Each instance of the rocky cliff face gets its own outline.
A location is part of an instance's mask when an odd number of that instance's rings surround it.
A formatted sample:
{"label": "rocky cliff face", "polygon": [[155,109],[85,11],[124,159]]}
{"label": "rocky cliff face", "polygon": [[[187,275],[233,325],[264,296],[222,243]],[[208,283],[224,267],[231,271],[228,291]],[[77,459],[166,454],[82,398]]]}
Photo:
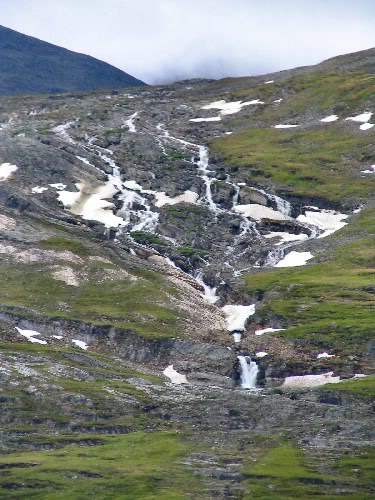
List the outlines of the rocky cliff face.
{"label": "rocky cliff face", "polygon": [[[53,455],[41,455],[39,450],[73,443],[94,445],[95,467],[85,463],[76,479],[68,464],[63,465],[71,493],[82,494],[83,483],[91,476],[92,490],[101,495],[110,483],[116,496],[124,485],[117,469],[106,469],[105,460],[117,446],[151,449],[143,463],[144,491],[129,469],[129,497],[160,495],[232,498],[300,495],[369,495],[374,491],[366,471],[373,466],[371,426],[373,386],[374,302],[373,286],[374,224],[373,78],[370,52],[344,59],[332,73],[332,62],[262,78],[183,82],[169,86],[96,93],[21,98],[5,97],[0,100],[0,246],[2,282],[0,320],[3,392],[2,418],[8,429],[1,443],[8,452],[22,451],[0,459],[7,473],[0,487],[45,495],[59,484],[58,475],[45,479],[44,468],[54,468]],[[168,465],[151,452],[165,439],[172,457]],[[241,389],[247,368],[256,374],[256,390]],[[26,482],[17,477],[23,467],[34,468]],[[280,466],[286,459],[294,465],[281,472]],[[64,452],[74,458],[77,448],[69,446]],[[61,413],[47,410],[61,402]],[[349,480],[350,464],[359,471]],[[185,480],[168,483],[170,474]],[[154,473],[158,484],[149,481]],[[119,435],[117,442],[107,435]]]}

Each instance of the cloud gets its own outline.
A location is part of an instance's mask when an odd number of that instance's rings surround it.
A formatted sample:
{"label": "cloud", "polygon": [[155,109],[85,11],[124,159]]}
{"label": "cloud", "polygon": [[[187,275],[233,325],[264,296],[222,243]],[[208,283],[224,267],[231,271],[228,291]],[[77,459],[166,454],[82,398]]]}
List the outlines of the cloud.
{"label": "cloud", "polygon": [[73,50],[89,54],[106,61],[150,83],[168,82],[173,80],[200,77],[213,78],[259,74],[318,62],[329,57],[375,46],[375,33],[373,29],[375,16],[372,0],[258,0],[137,0],[108,0],[104,2],[96,0],[35,0],[0,0],[1,24]]}

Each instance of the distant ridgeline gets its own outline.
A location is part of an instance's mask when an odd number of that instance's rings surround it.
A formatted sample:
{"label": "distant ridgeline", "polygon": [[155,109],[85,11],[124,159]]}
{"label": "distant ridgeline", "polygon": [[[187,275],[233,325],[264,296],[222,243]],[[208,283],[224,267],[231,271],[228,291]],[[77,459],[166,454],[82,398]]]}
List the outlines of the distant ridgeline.
{"label": "distant ridgeline", "polygon": [[0,25],[0,95],[40,93],[57,93],[69,91],[86,91],[109,88],[120,88],[145,85],[143,82],[113,66],[87,55],[77,53],[20,33]]}

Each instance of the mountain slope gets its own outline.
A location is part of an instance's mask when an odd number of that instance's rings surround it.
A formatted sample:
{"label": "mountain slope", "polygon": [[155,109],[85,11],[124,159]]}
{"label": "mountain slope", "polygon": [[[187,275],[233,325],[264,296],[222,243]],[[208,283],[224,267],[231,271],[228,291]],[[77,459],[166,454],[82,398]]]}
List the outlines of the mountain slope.
{"label": "mountain slope", "polygon": [[53,93],[75,91],[83,91],[107,88],[121,88],[144,85],[144,83],[128,74],[106,63],[89,56],[73,52],[29,36],[17,32],[6,27],[0,26],[0,95],[43,93]]}
{"label": "mountain slope", "polygon": [[157,498],[373,498],[375,465],[373,423],[375,385],[374,288],[375,224],[374,77],[368,64],[374,51],[345,56],[339,71],[324,63],[316,70],[292,71],[259,78],[183,82],[168,86],[131,89],[125,94],[115,92],[0,98],[0,325],[0,417],[3,422],[0,491],[4,496],[49,498],[54,496]]}

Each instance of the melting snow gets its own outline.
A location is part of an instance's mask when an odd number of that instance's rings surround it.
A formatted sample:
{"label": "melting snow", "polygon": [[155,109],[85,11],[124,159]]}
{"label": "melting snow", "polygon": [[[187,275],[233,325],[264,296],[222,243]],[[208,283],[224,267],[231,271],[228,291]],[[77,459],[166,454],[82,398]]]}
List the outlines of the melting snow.
{"label": "melting snow", "polygon": [[205,118],[198,118],[188,120],[191,122],[201,123],[199,122],[216,122],[221,121],[221,117],[219,116],[215,117]]}
{"label": "melting snow", "polygon": [[226,318],[227,327],[228,331],[244,331],[246,323],[249,317],[255,314],[255,304],[246,306],[244,305],[227,305],[222,308]]}
{"label": "melting snow", "polygon": [[285,330],[284,329],[266,328],[264,329],[260,329],[255,331],[255,335],[260,336],[266,333],[271,333],[281,331]]}
{"label": "melting snow", "polygon": [[222,115],[227,115],[234,114],[240,111],[243,107],[251,105],[264,104],[264,102],[259,100],[260,99],[255,99],[255,100],[243,102],[241,101],[227,102],[223,100],[216,101],[208,105],[202,107],[202,109],[208,110],[211,109],[219,109]]}
{"label": "melting snow", "polygon": [[297,216],[297,221],[308,224],[316,226],[320,229],[324,231],[318,238],[322,238],[330,235],[337,231],[348,224],[342,221],[347,220],[348,215],[333,211],[327,210],[323,210],[318,212],[308,211],[303,215]]}
{"label": "melting snow", "polygon": [[262,205],[256,204],[249,204],[247,205],[238,205],[235,207],[235,211],[242,213],[245,217],[249,217],[259,221],[263,219],[280,220],[287,220],[291,219],[280,212],[268,207]]}
{"label": "melting snow", "polygon": [[280,129],[283,129],[299,127],[301,125],[293,124],[278,124],[280,125],[276,125],[272,128]]}
{"label": "melting snow", "polygon": [[334,121],[338,120],[339,117],[336,115],[332,115],[328,116],[320,120],[322,122],[326,122],[326,123],[330,122],[334,122]]}
{"label": "melting snow", "polygon": [[37,186],[33,188],[32,187],[32,192],[35,193],[39,194],[43,193],[43,192],[48,190],[48,188],[46,187],[41,187]]}
{"label": "melting snow", "polygon": [[142,185],[141,187],[136,181],[132,180],[130,181],[128,181],[124,182],[124,186],[125,188],[137,191],[143,191]]}
{"label": "melting snow", "polygon": [[[375,165],[372,165],[369,169],[361,171],[362,173],[371,174],[375,174]],[[355,210],[354,213],[356,213]]]}
{"label": "melting snow", "polygon": [[173,384],[184,384],[188,383],[188,381],[185,375],[178,373],[175,369],[174,371],[173,365],[169,365],[163,372],[164,375],[170,379]]}
{"label": "melting snow", "polygon": [[274,100],[274,103],[279,103],[284,100],[282,99],[284,98],[279,98],[281,99]]}
{"label": "melting snow", "polygon": [[48,184],[53,188],[54,188],[58,190],[65,190],[67,186],[65,184],[59,183],[55,183],[57,184]]}
{"label": "melting snow", "polygon": [[272,232],[264,236],[267,239],[275,238],[277,237],[281,239],[282,240],[275,244],[278,246],[281,245],[286,242],[299,241],[304,241],[308,239],[308,235],[304,233],[296,234],[285,232]]}
{"label": "melting snow", "polygon": [[64,336],[58,335],[53,335],[52,337],[58,340],[61,340],[63,337]]}
{"label": "melting snow", "polygon": [[4,163],[0,165],[0,182],[7,180],[11,175],[13,173],[18,169],[18,167],[9,163]]}
{"label": "melting snow", "polygon": [[84,350],[87,350],[89,346],[84,342],[82,341],[73,339],[72,342],[73,343],[79,347]]}
{"label": "melting snow", "polygon": [[291,251],[291,252],[287,254],[284,258],[275,265],[275,267],[296,267],[306,265],[307,261],[313,258],[314,256],[309,252],[301,252]]}
{"label": "melting snow", "polygon": [[375,124],[365,123],[360,126],[360,130],[368,130],[374,127]]}
{"label": "melting snow", "polygon": [[340,377],[334,377],[333,372],[329,372],[324,374],[314,375],[295,376],[287,377],[281,387],[301,388],[299,387],[315,387],[331,383],[340,383]]}
{"label": "melting snow", "polygon": [[348,120],[357,122],[364,123],[368,122],[371,118],[373,113],[371,112],[365,112],[363,113],[353,117],[350,117],[346,118],[346,122]]}
{"label": "melting snow", "polygon": [[326,352],[322,352],[324,353],[321,353],[317,355],[317,359],[324,358],[336,357],[335,356],[335,355],[330,354]]}
{"label": "melting snow", "polygon": [[155,196],[157,200],[155,204],[159,208],[165,205],[174,205],[182,202],[187,203],[196,204],[197,200],[198,200],[199,196],[198,194],[189,190],[184,192],[184,193],[173,198],[167,195],[163,192],[155,193]]}
{"label": "melting snow", "polygon": [[268,353],[266,352],[260,351],[262,352],[257,352],[256,355],[257,358],[262,358],[268,355]]}
{"label": "melting snow", "polygon": [[27,340],[33,343],[37,343],[40,344],[45,345],[48,343],[47,342],[36,338],[34,337],[41,335],[40,333],[35,331],[29,330],[24,330],[17,327],[16,328],[16,329],[22,336],[27,338]]}

